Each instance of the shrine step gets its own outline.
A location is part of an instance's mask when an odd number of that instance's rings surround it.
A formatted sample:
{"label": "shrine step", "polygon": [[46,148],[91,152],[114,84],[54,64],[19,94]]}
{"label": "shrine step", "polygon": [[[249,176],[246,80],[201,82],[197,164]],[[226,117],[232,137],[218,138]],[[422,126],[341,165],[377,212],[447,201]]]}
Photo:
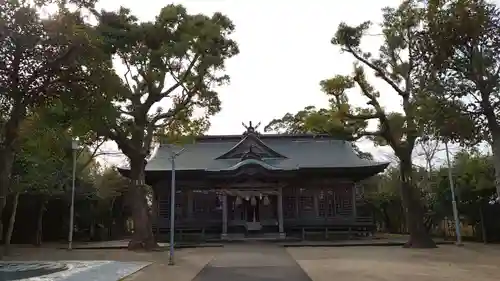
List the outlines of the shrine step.
{"label": "shrine step", "polygon": [[226,241],[271,241],[282,240],[285,238],[284,235],[280,235],[280,233],[264,233],[246,234],[246,235],[242,233],[230,233],[223,239]]}

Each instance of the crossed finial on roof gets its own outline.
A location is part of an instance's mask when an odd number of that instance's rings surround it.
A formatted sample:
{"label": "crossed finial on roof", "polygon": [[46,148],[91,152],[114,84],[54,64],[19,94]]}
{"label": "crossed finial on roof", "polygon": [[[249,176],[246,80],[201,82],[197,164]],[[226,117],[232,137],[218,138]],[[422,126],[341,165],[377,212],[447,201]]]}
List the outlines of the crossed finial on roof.
{"label": "crossed finial on roof", "polygon": [[246,129],[246,133],[255,133],[257,128],[260,126],[261,122],[258,123],[255,127],[252,125],[252,121],[249,121],[248,126],[244,123],[242,121],[242,124],[245,128]]}

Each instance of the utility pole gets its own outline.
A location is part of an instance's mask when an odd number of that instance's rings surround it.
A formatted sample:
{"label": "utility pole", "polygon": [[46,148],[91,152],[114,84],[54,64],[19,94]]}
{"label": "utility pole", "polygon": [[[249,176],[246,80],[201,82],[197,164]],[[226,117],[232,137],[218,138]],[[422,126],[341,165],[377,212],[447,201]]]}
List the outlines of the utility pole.
{"label": "utility pole", "polygon": [[185,150],[183,149],[174,153],[173,150],[173,146],[171,146],[172,149],[170,157],[171,165],[171,187],[170,210],[170,232],[169,255],[169,265],[175,265],[174,259],[175,229],[175,204],[176,186],[175,171],[176,173],[175,161],[178,156]]}
{"label": "utility pole", "polygon": [[452,202],[453,214],[455,223],[456,239],[456,245],[458,246],[463,246],[461,234],[459,217],[458,212],[456,198],[454,188],[454,182],[452,172],[452,168],[449,153],[448,145],[448,141],[446,139],[445,144],[446,156],[447,160],[448,170],[449,181],[451,192],[452,198]]}
{"label": "utility pole", "polygon": [[78,142],[79,141],[75,139],[73,140],[72,141],[72,155],[73,160],[72,177],[72,187],[71,194],[70,213],[69,231],[68,244],[68,250],[72,250],[72,245],[74,226],[74,207],[75,193],[76,173],[77,151],[79,146]]}

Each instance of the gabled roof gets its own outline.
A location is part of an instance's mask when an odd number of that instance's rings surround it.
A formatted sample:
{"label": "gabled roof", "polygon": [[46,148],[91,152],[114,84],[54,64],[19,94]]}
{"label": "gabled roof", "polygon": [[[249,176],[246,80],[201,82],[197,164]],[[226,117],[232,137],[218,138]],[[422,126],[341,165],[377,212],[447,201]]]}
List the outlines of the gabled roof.
{"label": "gabled roof", "polygon": [[268,146],[260,139],[256,133],[248,133],[245,137],[228,151],[215,159],[240,159],[246,154],[250,152],[255,154],[262,158],[287,158],[287,157],[277,152]]}
{"label": "gabled roof", "polygon": [[[275,153],[283,157],[261,157],[259,165],[266,167],[274,167],[271,169],[289,170],[318,168],[360,168],[377,167],[383,170],[388,164],[360,158],[354,151],[350,142],[321,135],[269,135],[264,134],[255,136],[262,144],[262,152],[269,153]],[[183,171],[218,171],[241,167],[243,161],[237,152],[249,152],[242,149],[245,137],[232,135],[198,137],[194,143],[184,145],[182,153],[176,158],[176,170]],[[181,148],[168,145],[161,145],[146,165],[146,171],[171,171],[170,153],[181,150]],[[228,156],[233,154],[233,158]]]}

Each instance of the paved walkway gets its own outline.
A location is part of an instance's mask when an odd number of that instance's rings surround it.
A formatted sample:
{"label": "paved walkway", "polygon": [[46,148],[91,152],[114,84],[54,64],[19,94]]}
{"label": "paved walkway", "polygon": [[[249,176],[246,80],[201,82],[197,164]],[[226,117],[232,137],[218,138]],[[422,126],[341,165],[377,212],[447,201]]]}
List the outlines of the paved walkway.
{"label": "paved walkway", "polygon": [[212,281],[229,280],[248,281],[267,280],[308,281],[312,280],[308,276],[288,253],[283,247],[261,243],[253,243],[256,245],[250,245],[246,243],[241,245],[229,245],[225,246],[224,251],[217,254],[201,271],[192,281]]}

